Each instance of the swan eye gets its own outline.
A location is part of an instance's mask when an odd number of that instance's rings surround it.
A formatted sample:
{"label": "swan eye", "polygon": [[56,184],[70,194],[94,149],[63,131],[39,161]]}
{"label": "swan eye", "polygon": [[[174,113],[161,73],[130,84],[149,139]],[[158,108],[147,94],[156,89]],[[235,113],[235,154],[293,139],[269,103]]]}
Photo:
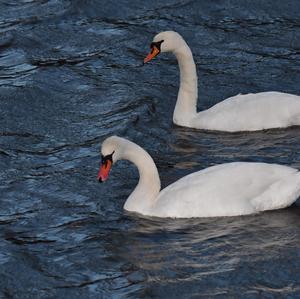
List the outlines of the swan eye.
{"label": "swan eye", "polygon": [[163,41],[164,43],[164,40],[162,40],[157,42],[153,42],[150,44],[150,48],[152,49],[151,53],[152,53],[154,48],[156,47],[160,52],[161,50],[161,45]]}
{"label": "swan eye", "polygon": [[101,155],[101,164],[105,166],[105,167],[107,166],[107,162],[110,161],[112,164],[113,162],[113,155],[115,151],[114,151],[109,155],[105,155],[107,156]]}
{"label": "swan eye", "polygon": [[150,46],[151,50],[151,51],[144,60],[144,64],[148,62],[158,55],[161,51],[161,45],[163,41],[162,39],[161,41],[157,42],[152,42]]}
{"label": "swan eye", "polygon": [[103,183],[106,179],[107,180],[109,173],[113,163],[112,157],[114,153],[114,151],[113,150],[112,154],[104,156],[105,155],[101,155],[101,163],[97,178],[99,182]]}

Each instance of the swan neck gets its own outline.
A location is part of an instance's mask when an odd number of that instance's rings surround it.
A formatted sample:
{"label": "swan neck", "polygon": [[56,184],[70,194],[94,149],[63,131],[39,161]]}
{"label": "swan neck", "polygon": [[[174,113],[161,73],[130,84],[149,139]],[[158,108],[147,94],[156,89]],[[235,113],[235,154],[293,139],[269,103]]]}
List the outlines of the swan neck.
{"label": "swan neck", "polygon": [[185,42],[184,42],[182,46],[175,51],[175,55],[178,61],[180,72],[180,85],[177,100],[173,117],[174,118],[174,122],[180,125],[188,125],[190,120],[196,115],[197,111],[197,97],[198,93],[197,80],[197,76],[196,67],[191,50]]}
{"label": "swan neck", "polygon": [[161,186],[160,180],[157,168],[153,160],[149,154],[143,149],[137,145],[132,143],[126,151],[124,158],[130,161],[135,164],[138,169],[139,175],[139,181],[136,187],[127,200],[124,207],[127,210],[141,213],[145,213],[151,208],[155,201],[159,193]]}

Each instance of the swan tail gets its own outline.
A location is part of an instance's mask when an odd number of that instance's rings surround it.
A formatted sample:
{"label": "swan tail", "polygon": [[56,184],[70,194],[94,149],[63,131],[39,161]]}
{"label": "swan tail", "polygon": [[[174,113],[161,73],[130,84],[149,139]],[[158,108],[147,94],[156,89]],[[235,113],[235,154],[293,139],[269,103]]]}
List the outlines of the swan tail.
{"label": "swan tail", "polygon": [[273,184],[264,192],[255,198],[251,201],[257,210],[258,211],[286,208],[295,202],[300,196],[300,173],[299,171],[293,174],[292,174],[284,179],[278,181]]}

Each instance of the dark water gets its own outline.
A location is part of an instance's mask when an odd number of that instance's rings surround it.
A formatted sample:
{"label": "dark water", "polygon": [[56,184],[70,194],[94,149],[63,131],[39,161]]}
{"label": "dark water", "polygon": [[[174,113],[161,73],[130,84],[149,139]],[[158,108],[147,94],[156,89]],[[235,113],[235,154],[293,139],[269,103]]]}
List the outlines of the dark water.
{"label": "dark water", "polygon": [[127,162],[120,162],[115,166],[107,183],[100,185],[95,181],[99,164],[99,148],[102,141],[112,134],[128,137],[147,149],[157,163],[164,186],[189,173],[215,164],[233,161],[259,161],[279,163],[300,168],[300,128],[236,134],[212,133],[176,127],[171,122],[177,91],[179,74],[174,56],[165,54],[142,68],[142,61],[156,32],[172,29],[181,33],[192,48],[197,65],[199,80],[199,109],[205,109],[227,97],[240,93],[274,90],[300,94],[300,4],[298,0],[290,1],[257,0],[253,1],[119,1],[0,0],[0,200],[0,298],[275,298],[300,298],[300,211],[299,204],[284,210],[269,212],[254,216],[207,219],[173,220],[146,219],[125,213],[121,207],[137,182],[137,170]]}

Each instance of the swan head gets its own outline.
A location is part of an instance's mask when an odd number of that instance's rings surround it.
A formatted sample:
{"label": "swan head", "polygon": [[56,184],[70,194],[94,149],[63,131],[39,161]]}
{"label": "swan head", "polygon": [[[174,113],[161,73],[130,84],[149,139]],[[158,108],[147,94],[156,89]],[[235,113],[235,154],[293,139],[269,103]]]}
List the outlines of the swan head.
{"label": "swan head", "polygon": [[151,50],[150,52],[144,60],[144,64],[151,60],[159,54],[163,52],[176,52],[184,43],[184,41],[180,34],[174,31],[165,31],[156,35],[153,40],[150,46]]}
{"label": "swan head", "polygon": [[113,164],[114,163],[121,158],[123,149],[122,145],[126,140],[117,136],[112,136],[105,139],[106,140],[102,143],[101,150],[101,163],[97,178],[99,182],[103,182],[107,180],[110,170]]}

